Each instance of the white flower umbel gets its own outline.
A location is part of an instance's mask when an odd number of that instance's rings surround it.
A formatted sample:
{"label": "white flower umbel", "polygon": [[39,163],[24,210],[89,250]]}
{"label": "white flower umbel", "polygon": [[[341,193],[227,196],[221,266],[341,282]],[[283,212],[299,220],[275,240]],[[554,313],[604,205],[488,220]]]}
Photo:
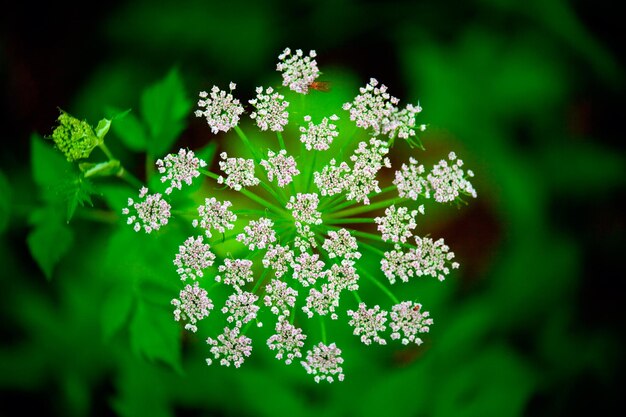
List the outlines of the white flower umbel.
{"label": "white flower umbel", "polygon": [[318,151],[328,150],[333,141],[339,134],[337,126],[331,122],[334,122],[340,119],[337,115],[334,114],[329,118],[325,116],[319,124],[314,124],[310,115],[304,116],[304,121],[308,123],[307,127],[301,126],[299,129],[301,133],[300,137],[300,141],[305,144],[306,149],[310,151],[314,149]]}
{"label": "white flower umbel", "polygon": [[[397,137],[403,139],[408,140],[416,135],[416,115],[420,113],[422,109],[419,105],[415,106],[409,104],[403,110],[395,109],[392,113],[386,125],[383,125],[382,134],[387,135],[391,141],[392,140]],[[424,124],[417,127],[420,131],[424,131],[426,127]]]}
{"label": "white flower umbel", "polygon": [[346,162],[342,162],[337,165],[336,159],[331,159],[327,165],[323,167],[322,172],[314,172],[314,182],[320,191],[321,196],[332,196],[340,193],[349,186],[348,181],[348,176],[351,170]]}
{"label": "white flower umbel", "polygon": [[220,202],[212,196],[211,198],[205,198],[205,204],[198,207],[198,213],[200,217],[200,222],[196,219],[192,220],[192,224],[195,228],[199,226],[203,228],[207,237],[212,237],[211,229],[215,229],[220,233],[225,233],[226,230],[230,230],[234,228],[234,223],[237,219],[237,216],[228,209],[233,205],[230,201]]}
{"label": "white flower umbel", "polygon": [[229,187],[236,191],[240,191],[244,187],[256,186],[260,183],[259,179],[255,177],[255,165],[253,159],[235,158],[228,158],[227,152],[221,152],[220,157],[224,160],[219,162],[220,169],[226,173],[227,177],[225,178],[220,176],[216,179],[219,184],[225,183]]}
{"label": "white flower umbel", "polygon": [[387,142],[372,138],[368,143],[364,142],[360,142],[358,147],[350,158],[354,164],[350,173],[346,174],[344,187],[347,191],[346,199],[369,204],[369,195],[372,193],[380,193],[381,191],[376,175],[382,167],[391,168],[390,160],[385,156],[389,151]]}
{"label": "white flower umbel", "polygon": [[298,292],[290,287],[284,282],[274,278],[265,288],[266,292],[264,299],[265,306],[270,307],[272,314],[288,316],[290,312],[289,308],[294,308],[296,299],[298,295]]}
{"label": "white flower umbel", "polygon": [[283,149],[277,154],[269,149],[267,160],[263,160],[259,163],[266,169],[268,178],[270,182],[276,179],[278,186],[284,187],[293,181],[293,177],[300,174],[293,156],[287,156],[287,151]]}
{"label": "white flower umbel", "polygon": [[323,276],[323,269],[325,265],[324,262],[319,259],[319,254],[312,254],[305,252],[298,256],[292,264],[293,272],[293,278],[298,280],[305,287],[316,284],[314,283]]}
{"label": "white flower umbel", "polygon": [[276,132],[283,131],[284,127],[288,124],[288,120],[289,114],[286,109],[290,104],[284,100],[285,97],[277,92],[271,87],[267,87],[264,94],[263,87],[257,87],[256,91],[257,97],[248,101],[255,107],[255,111],[250,114],[250,117],[255,120],[258,127],[264,131],[269,129]]}
{"label": "white flower umbel", "polygon": [[232,92],[236,87],[235,83],[231,82],[229,86],[230,93],[219,89],[216,85],[212,87],[210,94],[205,91],[199,93],[200,99],[197,106],[202,110],[195,110],[196,117],[204,117],[215,135],[221,131],[226,132],[238,125],[241,114],[245,111],[239,100],[233,97]]}
{"label": "white flower umbel", "polygon": [[240,327],[244,324],[247,323],[256,318],[259,306],[255,304],[258,299],[257,296],[249,292],[242,292],[230,295],[221,311],[225,314],[227,314],[227,321],[230,323],[234,323],[236,327]]}
{"label": "white flower umbel", "polygon": [[201,288],[196,281],[193,286],[187,284],[184,289],[180,291],[179,299],[172,299],[171,304],[175,306],[174,316],[176,321],[186,320],[189,322],[185,325],[185,329],[195,333],[197,329],[196,323],[209,315],[210,311],[214,307],[210,298],[208,298],[207,291]]}
{"label": "white flower umbel", "polygon": [[325,381],[332,383],[335,377],[340,381],[344,380],[343,370],[341,366],[344,361],[341,355],[341,350],[333,343],[326,345],[320,342],[307,352],[306,361],[301,362],[307,373],[313,375],[315,382]]}
{"label": "white flower umbel", "polygon": [[326,274],[328,281],[329,288],[333,289],[338,295],[342,290],[346,289],[350,291],[356,291],[360,288],[358,284],[359,278],[355,267],[355,263],[353,260],[343,259],[340,264],[333,264]]}
{"label": "white flower umbel", "polygon": [[416,276],[421,276],[426,275],[438,278],[442,282],[449,273],[451,269],[457,269],[460,265],[456,262],[452,262],[455,256],[454,252],[449,251],[449,247],[444,243],[444,239],[441,238],[435,241],[427,237],[415,237],[416,248],[410,248],[408,255],[412,266],[415,270]]}
{"label": "white flower umbel", "polygon": [[[417,225],[414,218],[418,215],[418,210],[409,211],[408,207],[400,207],[396,208],[395,205],[392,205],[385,210],[385,217],[377,217],[374,219],[378,226],[378,230],[382,235],[382,239],[385,241],[390,241],[394,243],[400,242],[405,243],[407,239],[412,236],[412,231]],[[420,211],[423,215],[423,204],[420,208]]]}
{"label": "white flower umbel", "polygon": [[275,328],[276,333],[267,340],[267,344],[270,350],[277,351],[275,357],[279,360],[285,359],[285,364],[290,365],[294,359],[303,357],[302,356],[300,349],[304,346],[304,341],[307,336],[302,333],[302,329],[295,327],[287,321],[281,316],[279,318]]}
{"label": "white flower umbel", "polygon": [[203,270],[212,265],[215,259],[215,255],[210,250],[210,245],[203,242],[203,236],[199,236],[195,238],[191,237],[185,240],[184,244],[179,246],[179,252],[173,261],[174,265],[178,267],[177,272],[180,276],[181,280],[184,281],[188,278],[194,280],[198,277],[203,277]]}
{"label": "white flower umbel", "polygon": [[322,223],[321,214],[317,209],[319,202],[319,196],[315,193],[306,194],[298,193],[295,197],[291,196],[289,201],[286,205],[286,208],[292,211],[292,214],[297,223],[312,224],[318,225]]}
{"label": "white flower umbel", "polygon": [[[148,188],[142,187],[139,193],[139,198],[144,200],[140,202],[136,202],[131,198],[128,199],[128,207],[122,209],[122,213],[129,216],[127,220],[127,224],[132,225],[134,230],[138,232],[143,228],[145,232],[149,234],[153,231],[159,230],[162,226],[166,226],[171,215],[170,211],[171,207],[162,197],[160,193],[152,194],[148,194]],[[135,213],[131,215],[131,207]]]}
{"label": "white flower umbel", "polygon": [[246,245],[249,250],[261,249],[265,248],[270,244],[276,241],[276,235],[273,228],[274,224],[270,219],[261,217],[256,221],[250,221],[249,225],[244,228],[244,233],[239,234],[236,239]]}
{"label": "white flower umbel", "polygon": [[413,200],[417,200],[419,196],[423,194],[426,198],[430,198],[430,192],[428,183],[426,179],[423,175],[425,172],[424,166],[418,163],[416,159],[409,157],[409,165],[403,164],[401,170],[395,171],[395,177],[393,184],[397,186],[398,191],[400,198],[408,198]]}
{"label": "white flower umbel", "polygon": [[[450,163],[444,160],[435,165],[427,177],[434,199],[440,203],[452,202],[459,197],[460,193],[476,198],[477,194],[472,185],[466,177],[463,169],[461,169],[463,161],[457,158],[455,152],[450,152],[448,158]],[[467,171],[467,177],[474,177],[473,171]]]}
{"label": "white flower umbel", "polygon": [[348,324],[354,327],[353,335],[360,336],[361,342],[369,346],[373,341],[384,346],[386,344],[386,340],[379,336],[379,332],[384,332],[386,329],[385,323],[387,320],[387,311],[381,310],[379,305],[375,305],[372,309],[367,309],[366,304],[361,302],[357,311],[348,310],[347,314],[351,318]]}
{"label": "white flower umbel", "polygon": [[394,113],[397,109],[395,106],[399,103],[398,99],[390,95],[387,91],[387,88],[383,83],[379,88],[377,79],[371,78],[365,87],[360,88],[360,94],[355,97],[353,102],[343,104],[343,109],[350,111],[350,120],[354,121],[358,127],[365,129],[372,128],[372,133],[376,136],[382,133],[385,126],[390,123]]}
{"label": "white flower umbel", "polygon": [[231,285],[239,293],[241,292],[243,287],[248,283],[253,281],[252,261],[245,259],[224,259],[224,265],[218,266],[219,275],[215,276],[215,281],[227,285]]}
{"label": "white flower umbel", "polygon": [[310,51],[308,56],[304,55],[303,51],[299,49],[295,50],[295,55],[292,55],[290,48],[286,48],[279,56],[279,62],[276,68],[282,75],[283,81],[282,85],[287,87],[291,90],[303,94],[307,94],[310,86],[320,74],[315,58],[317,53],[313,50]]}
{"label": "white flower umbel", "polygon": [[262,262],[265,268],[271,267],[274,271],[276,277],[279,278],[285,274],[293,261],[294,257],[293,251],[290,250],[289,246],[273,245],[269,245]]}
{"label": "white flower umbel", "polygon": [[313,317],[315,313],[321,316],[325,316],[330,314],[331,319],[335,320],[339,319],[336,313],[336,308],[339,307],[340,297],[340,293],[338,289],[328,283],[324,283],[319,290],[314,287],[310,289],[309,294],[306,298],[306,305],[302,307],[302,311],[306,313],[309,318]]}
{"label": "white flower umbel", "polygon": [[218,336],[216,340],[209,337],[206,341],[211,347],[210,351],[214,359],[206,358],[207,365],[211,365],[214,360],[220,360],[220,365],[227,366],[234,365],[237,369],[242,365],[246,357],[250,356],[252,349],[251,344],[252,340],[244,335],[240,335],[240,330],[238,326],[231,329],[225,327],[223,333]]}
{"label": "white flower umbel", "polygon": [[328,237],[324,242],[322,246],[323,249],[328,252],[328,257],[332,259],[337,257],[347,259],[358,259],[362,256],[358,250],[358,246],[356,238],[352,236],[348,230],[344,229],[340,229],[340,230],[328,232]]}
{"label": "white flower umbel", "polygon": [[416,336],[421,333],[425,333],[429,331],[429,326],[433,324],[433,320],[429,316],[429,312],[421,311],[422,304],[405,301],[393,306],[390,315],[391,320],[389,325],[392,330],[391,339],[396,340],[401,339],[402,344],[407,345],[412,342],[418,345],[423,343],[422,339]]}
{"label": "white flower umbel", "polygon": [[193,179],[200,175],[199,168],[206,168],[206,162],[194,156],[194,152],[190,150],[186,150],[181,148],[177,154],[169,154],[163,159],[158,159],[156,163],[159,173],[164,174],[161,178],[161,182],[170,182],[168,187],[165,191],[166,194],[170,194],[174,188],[181,190],[183,182],[188,185],[192,184]]}

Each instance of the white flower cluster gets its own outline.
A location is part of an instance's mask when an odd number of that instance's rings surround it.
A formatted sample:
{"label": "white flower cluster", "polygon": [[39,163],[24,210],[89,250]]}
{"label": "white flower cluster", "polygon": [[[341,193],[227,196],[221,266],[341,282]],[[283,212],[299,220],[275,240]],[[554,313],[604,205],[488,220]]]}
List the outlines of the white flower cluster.
{"label": "white flower cluster", "polygon": [[209,315],[210,311],[214,307],[211,300],[208,296],[207,291],[199,287],[198,282],[195,282],[193,287],[187,284],[184,289],[180,291],[179,299],[172,299],[171,304],[175,306],[174,317],[176,321],[187,320],[188,322],[184,328],[195,333],[197,329],[196,323]]}
{"label": "white flower cluster", "polygon": [[188,185],[192,184],[193,179],[200,175],[198,169],[206,167],[206,162],[196,157],[193,151],[187,150],[181,148],[177,154],[168,154],[163,160],[159,159],[156,162],[159,173],[164,174],[161,178],[161,182],[165,183],[170,180],[170,184],[165,191],[166,194],[170,194],[174,188],[181,190],[183,181]]}
{"label": "white flower cluster", "polygon": [[284,96],[275,91],[272,87],[267,87],[264,94],[262,86],[256,88],[257,97],[248,101],[257,109],[249,115],[251,118],[256,120],[257,125],[262,131],[269,130],[278,132],[283,130],[288,123],[289,114],[286,110],[290,103],[284,100]]}
{"label": "white flower cluster", "polygon": [[255,186],[259,184],[260,180],[255,177],[255,165],[253,159],[235,158],[228,158],[227,152],[221,152],[220,157],[224,160],[219,162],[220,169],[227,174],[226,178],[219,176],[217,180],[218,184],[225,184],[236,191],[240,190],[244,187]]}
{"label": "white flower cluster", "polygon": [[[169,219],[171,215],[170,211],[171,207],[162,197],[160,193],[152,194],[148,194],[148,188],[142,187],[139,193],[139,198],[145,200],[140,202],[136,202],[131,198],[128,199],[128,207],[122,209],[122,213],[129,216],[127,220],[127,224],[133,224],[134,231],[139,232],[143,226],[143,230],[147,233],[158,230],[163,226],[167,225]],[[136,214],[131,214],[130,207],[134,210]]]}
{"label": "white flower cluster", "polygon": [[295,51],[295,55],[292,55],[290,48],[286,48],[279,56],[279,62],[277,65],[277,71],[282,72],[283,86],[289,87],[290,90],[303,94],[307,94],[310,86],[320,74],[315,58],[317,53],[313,50],[310,51],[308,57],[304,55],[303,51],[299,49]]}
{"label": "white flower cluster", "polygon": [[216,86],[213,86],[209,95],[205,90],[199,93],[200,98],[198,105],[202,110],[195,110],[196,117],[205,117],[214,135],[221,131],[226,132],[238,125],[240,117],[244,110],[238,99],[233,98],[232,91],[236,89],[236,84],[232,82],[229,85],[229,93],[220,89]]}
{"label": "white flower cluster", "polygon": [[325,116],[319,124],[314,124],[310,115],[304,116],[304,121],[308,123],[307,127],[302,126],[299,128],[301,133],[300,139],[305,145],[306,149],[310,151],[314,149],[320,151],[329,149],[333,141],[338,135],[337,126],[331,122],[334,122],[340,119],[337,115],[333,114],[329,118]]}
{"label": "white flower cluster", "polygon": [[[419,197],[449,204],[465,195],[477,197],[470,180],[474,173],[462,170],[463,162],[452,152],[428,171],[411,156],[394,174],[392,185],[382,186],[379,182],[387,182],[383,168],[391,168],[389,153],[396,139],[406,139],[409,145],[421,144],[414,136],[426,126],[417,124],[417,116],[422,110],[419,104],[400,108],[398,99],[389,94],[387,87],[372,78],[352,102],[342,105],[356,125],[368,132],[351,143],[339,136],[336,113],[313,124],[313,115],[305,115],[303,125],[289,129],[289,103],[274,87],[257,87],[250,116],[265,136],[274,131],[280,150],[264,143],[253,143],[238,125],[244,108],[232,94],[236,84],[231,83],[229,92],[214,86],[209,93],[201,91],[196,116],[205,118],[213,134],[234,129],[254,159],[231,157],[221,151],[218,166],[223,175],[211,172],[192,150],[181,149],[156,161],[166,197],[203,174],[255,203],[236,212],[247,217],[247,224],[239,224],[231,202],[206,197],[191,225],[203,230],[183,242],[173,260],[181,281],[191,280],[170,303],[175,306],[174,320],[185,322],[185,329],[196,333],[198,322],[207,317],[214,306],[201,282],[219,253],[222,263],[209,275],[228,292],[220,310],[228,324],[219,336],[205,339],[210,348],[209,366],[216,360],[222,365],[240,367],[252,351],[252,341],[246,334],[254,322],[261,326],[258,316],[274,320],[275,328],[265,343],[275,358],[288,364],[299,361],[316,382],[344,380],[342,352],[335,343],[327,343],[325,320],[347,318],[353,334],[365,345],[386,345],[389,340],[421,345],[420,334],[427,332],[434,321],[418,302],[398,300],[388,286],[414,277],[431,276],[443,281],[452,269],[460,267],[444,240],[415,236],[418,214],[424,214],[424,205],[415,202]],[[322,90],[314,50],[307,54],[287,48],[280,54],[277,69],[282,75],[282,85],[302,95],[311,89]],[[169,223],[171,206],[159,193],[148,195],[148,188],[142,187],[137,202],[130,198],[123,212],[135,230],[154,231]],[[361,301],[360,287],[362,275],[391,299],[392,307]],[[304,355],[309,319],[321,320],[321,336]],[[351,291],[358,302],[357,309],[339,310],[344,292]],[[258,178],[254,172],[259,164],[267,174]],[[286,142],[282,133],[299,135]],[[301,148],[301,155],[287,153],[287,144],[291,152]],[[237,246],[247,254],[234,256]],[[380,260],[380,271],[371,269]],[[386,197],[396,189],[399,196]],[[384,208],[384,215],[371,214]],[[407,206],[399,204],[410,199]]]}

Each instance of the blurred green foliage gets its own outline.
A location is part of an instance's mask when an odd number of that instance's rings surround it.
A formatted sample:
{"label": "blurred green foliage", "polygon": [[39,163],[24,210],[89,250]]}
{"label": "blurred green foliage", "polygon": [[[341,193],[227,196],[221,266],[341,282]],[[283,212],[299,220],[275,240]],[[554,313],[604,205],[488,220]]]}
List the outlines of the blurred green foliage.
{"label": "blurred green foliage", "polygon": [[[203,365],[209,350],[203,341],[224,326],[217,318],[190,337],[173,321],[170,300],[179,288],[171,258],[190,231],[177,224],[152,237],[134,233],[118,213],[137,190],[115,179],[79,179],[64,158],[28,126],[22,126],[24,142],[31,136],[29,156],[0,170],[0,242],[3,344],[0,350],[1,415],[18,415],[17,405],[48,415],[149,417],[223,415],[280,416],[557,416],[594,411],[609,416],[624,404],[615,395],[622,355],[618,330],[597,324],[586,308],[587,285],[606,285],[600,274],[607,274],[588,253],[590,246],[619,247],[623,227],[587,243],[582,232],[562,227],[572,224],[582,228],[588,214],[573,207],[610,206],[614,194],[623,192],[626,167],[624,155],[608,145],[607,130],[579,129],[573,107],[593,88],[623,92],[623,70],[608,48],[588,31],[568,2],[486,0],[463,3],[321,1],[287,2],[180,2],[166,1],[117,2],[94,25],[94,36],[107,48],[73,91],[70,112],[91,122],[131,107],[131,112],[113,121],[106,142],[123,165],[155,187],[159,183],[144,166],[179,146],[189,146],[210,162],[218,149],[206,126],[191,115],[195,92],[236,80],[243,96],[255,86],[278,78],[272,71],[278,54],[284,47],[317,49],[324,80],[331,81],[332,93],[312,95],[312,109],[340,108],[373,75],[406,102],[421,102],[429,129],[423,137],[429,158],[438,159],[453,148],[475,172],[479,199],[466,208],[442,210],[421,230],[445,237],[461,262],[461,269],[444,283],[422,281],[402,294],[427,303],[436,323],[421,348],[364,347],[343,322],[328,327],[345,354],[346,382],[317,387],[299,367],[280,365],[255,336],[253,355],[239,370]],[[193,207],[194,188],[177,202],[179,207]],[[228,136],[219,140],[219,147],[237,146]],[[74,216],[68,224],[68,194]],[[601,227],[614,227],[609,217]],[[101,152],[89,161],[103,161]],[[262,336],[272,329],[255,329]]]}

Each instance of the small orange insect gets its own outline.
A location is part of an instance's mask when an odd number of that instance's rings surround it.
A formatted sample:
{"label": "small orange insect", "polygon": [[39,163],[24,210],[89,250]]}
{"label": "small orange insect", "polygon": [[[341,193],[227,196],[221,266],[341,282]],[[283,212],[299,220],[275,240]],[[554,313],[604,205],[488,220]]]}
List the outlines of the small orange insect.
{"label": "small orange insect", "polygon": [[309,86],[309,88],[317,91],[324,92],[329,92],[331,88],[330,87],[330,82],[322,81],[313,81]]}

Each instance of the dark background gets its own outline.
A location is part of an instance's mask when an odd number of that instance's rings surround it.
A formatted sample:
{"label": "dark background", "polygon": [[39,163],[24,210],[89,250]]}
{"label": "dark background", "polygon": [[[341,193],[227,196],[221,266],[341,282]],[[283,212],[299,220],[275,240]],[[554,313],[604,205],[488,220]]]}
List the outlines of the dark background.
{"label": "dark background", "polygon": [[[0,385],[0,414],[81,415],[139,415],[136,409],[151,415],[324,415],[525,416],[624,415],[623,292],[620,287],[624,242],[623,200],[625,169],[622,121],[624,110],[624,45],[618,41],[624,25],[612,1],[520,1],[506,0],[415,2],[340,1],[188,2],[162,1],[93,3],[16,3],[3,7],[0,23],[1,136],[0,177],[4,199],[0,219],[2,242]],[[37,190],[30,179],[30,133],[50,134],[60,107],[95,124],[108,106],[135,107],[141,91],[177,66],[190,93],[234,80],[244,92],[274,75],[276,56],[286,47],[317,50],[321,70],[345,71],[362,85],[373,75],[404,101],[421,103],[431,128],[424,139],[427,149],[456,149],[476,173],[479,198],[467,208],[443,214],[438,227],[463,263],[443,304],[426,353],[386,351],[367,356],[375,365],[358,364],[359,382],[312,388],[303,382],[272,385],[283,377],[276,364],[251,364],[247,371],[229,369],[191,370],[184,389],[178,389],[167,368],[125,353],[128,343],[93,343],[99,323],[84,325],[73,316],[99,317],[97,303],[74,303],[67,298],[89,296],[78,279],[56,276],[48,283],[32,260],[26,246],[28,206]],[[182,137],[192,145],[206,139],[199,123],[192,119]]]}

